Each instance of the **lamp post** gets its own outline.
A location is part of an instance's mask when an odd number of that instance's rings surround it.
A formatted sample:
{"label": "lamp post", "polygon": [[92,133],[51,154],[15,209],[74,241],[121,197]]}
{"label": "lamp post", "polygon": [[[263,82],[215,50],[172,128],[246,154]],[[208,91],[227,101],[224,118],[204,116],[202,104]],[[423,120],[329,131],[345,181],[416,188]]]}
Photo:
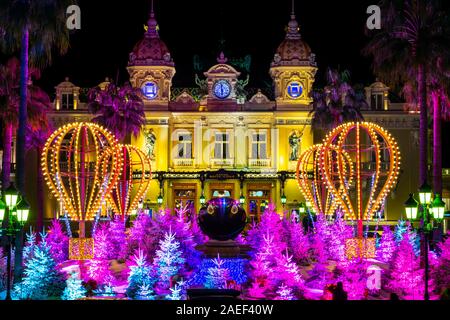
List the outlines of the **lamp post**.
{"label": "lamp post", "polygon": [[239,204],[240,202],[241,207],[243,207],[245,203],[245,199],[246,200],[244,195],[242,194],[241,193],[239,200]]}
{"label": "lamp post", "polygon": [[[405,203],[405,211],[407,219],[411,221],[420,220],[420,226],[418,230],[422,240],[423,238],[423,251],[422,251],[425,267],[425,273],[424,278],[425,285],[424,300],[429,300],[429,291],[428,287],[429,277],[429,261],[428,257],[429,237],[433,230],[432,222],[433,218],[439,223],[443,219],[443,215],[445,208],[445,204],[442,200],[439,194],[435,194],[434,201],[432,201],[432,188],[425,182],[419,189],[419,204],[414,198],[412,193],[410,194],[408,199]],[[420,218],[418,216],[420,206],[422,209],[422,214]]]}
{"label": "lamp post", "polygon": [[7,237],[7,281],[6,296],[5,300],[11,300],[11,249],[14,237],[23,227],[28,218],[30,207],[26,200],[22,196],[18,203],[19,194],[12,183],[4,192],[3,198],[4,196],[5,204],[0,198],[0,225],[2,225],[4,220],[6,220],[6,224],[5,228],[0,228],[1,234],[5,233]]}
{"label": "lamp post", "polygon": [[281,201],[283,208],[285,207],[287,200],[286,196],[285,195],[283,190],[283,193],[281,197]]}
{"label": "lamp post", "polygon": [[202,193],[200,197],[199,201],[202,207],[206,202],[206,199],[203,193]]}

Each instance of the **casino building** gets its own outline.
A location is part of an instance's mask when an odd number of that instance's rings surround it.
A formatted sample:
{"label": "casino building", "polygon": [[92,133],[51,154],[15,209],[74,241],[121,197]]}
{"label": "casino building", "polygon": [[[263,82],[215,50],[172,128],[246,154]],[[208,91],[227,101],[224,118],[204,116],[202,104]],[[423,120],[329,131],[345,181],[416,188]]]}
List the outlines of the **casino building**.
{"label": "casino building", "polygon": [[[129,142],[141,148],[151,156],[153,179],[150,190],[143,201],[143,207],[152,210],[189,203],[192,214],[198,211],[201,200],[225,195],[245,201],[245,209],[252,219],[257,221],[268,202],[274,202],[279,212],[296,210],[304,199],[300,193],[295,177],[297,160],[301,152],[320,139],[311,127],[311,94],[317,69],[315,57],[310,47],[301,37],[295,15],[291,15],[285,37],[274,51],[273,60],[267,63],[269,73],[273,81],[274,99],[270,99],[260,90],[251,95],[243,95],[241,73],[228,63],[222,52],[218,54],[217,63],[204,72],[203,87],[199,89],[202,95],[195,95],[188,89],[172,88],[172,80],[176,73],[176,65],[171,56],[170,50],[159,36],[155,14],[151,12],[144,35],[131,51],[127,69],[133,86],[141,89],[145,104],[146,124],[138,138],[130,136]],[[382,223],[395,223],[403,212],[403,204],[411,190],[416,190],[418,185],[418,138],[419,114],[405,112],[402,103],[391,103],[389,99],[389,87],[377,81],[366,88],[366,96],[369,107],[362,112],[365,120],[377,123],[389,130],[397,140],[402,154],[402,167],[398,184],[386,201],[385,208],[380,217]],[[81,89],[67,80],[57,85],[53,111],[49,116],[55,127],[74,121],[88,121],[93,118],[81,96]],[[56,200],[49,197],[46,206],[46,219],[58,216],[59,210]],[[29,179],[35,179],[36,171],[30,168]],[[98,85],[102,87],[108,85],[106,81]]]}

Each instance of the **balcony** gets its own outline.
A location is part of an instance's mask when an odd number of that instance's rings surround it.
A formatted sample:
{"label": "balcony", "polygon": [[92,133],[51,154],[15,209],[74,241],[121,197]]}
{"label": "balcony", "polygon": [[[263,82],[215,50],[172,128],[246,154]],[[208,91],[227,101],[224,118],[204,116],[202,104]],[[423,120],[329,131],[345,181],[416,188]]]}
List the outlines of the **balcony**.
{"label": "balcony", "polygon": [[211,163],[212,167],[232,167],[234,164],[234,159],[211,159]]}
{"label": "balcony", "polygon": [[263,168],[270,167],[271,163],[271,159],[249,159],[249,167],[259,168]]}
{"label": "balcony", "polygon": [[180,158],[176,159],[173,159],[174,168],[175,167],[180,168],[184,168],[193,167],[194,165],[194,159],[184,158]]}

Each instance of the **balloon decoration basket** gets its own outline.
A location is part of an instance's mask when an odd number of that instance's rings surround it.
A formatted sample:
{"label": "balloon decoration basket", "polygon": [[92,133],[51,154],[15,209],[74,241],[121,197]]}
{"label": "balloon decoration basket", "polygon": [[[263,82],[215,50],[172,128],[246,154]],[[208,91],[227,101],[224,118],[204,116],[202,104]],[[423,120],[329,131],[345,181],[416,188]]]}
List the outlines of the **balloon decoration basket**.
{"label": "balloon decoration basket", "polygon": [[72,260],[89,260],[94,258],[94,239],[92,238],[70,238],[69,241],[69,259]]}
{"label": "balloon decoration basket", "polygon": [[375,238],[350,238],[352,239],[347,239],[346,244],[345,251],[347,259],[350,260],[357,258],[370,259],[375,258],[376,254]]}

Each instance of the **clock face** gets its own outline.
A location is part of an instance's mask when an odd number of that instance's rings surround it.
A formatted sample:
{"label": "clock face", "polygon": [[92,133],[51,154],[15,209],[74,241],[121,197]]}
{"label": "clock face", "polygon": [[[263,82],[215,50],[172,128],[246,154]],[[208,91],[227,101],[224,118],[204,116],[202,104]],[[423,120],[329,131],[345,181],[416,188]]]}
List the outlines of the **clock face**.
{"label": "clock face", "polygon": [[293,81],[289,83],[287,87],[287,92],[290,98],[291,97],[292,99],[296,99],[302,96],[304,89],[303,91],[303,86],[301,82],[297,81]]}
{"label": "clock face", "polygon": [[146,99],[151,100],[155,99],[157,96],[158,91],[158,87],[157,84],[151,81],[148,81],[143,84],[141,88],[142,92],[142,93]]}
{"label": "clock face", "polygon": [[231,86],[229,82],[225,80],[219,80],[214,84],[213,88],[213,92],[216,97],[220,99],[224,99],[228,97],[231,93]]}

